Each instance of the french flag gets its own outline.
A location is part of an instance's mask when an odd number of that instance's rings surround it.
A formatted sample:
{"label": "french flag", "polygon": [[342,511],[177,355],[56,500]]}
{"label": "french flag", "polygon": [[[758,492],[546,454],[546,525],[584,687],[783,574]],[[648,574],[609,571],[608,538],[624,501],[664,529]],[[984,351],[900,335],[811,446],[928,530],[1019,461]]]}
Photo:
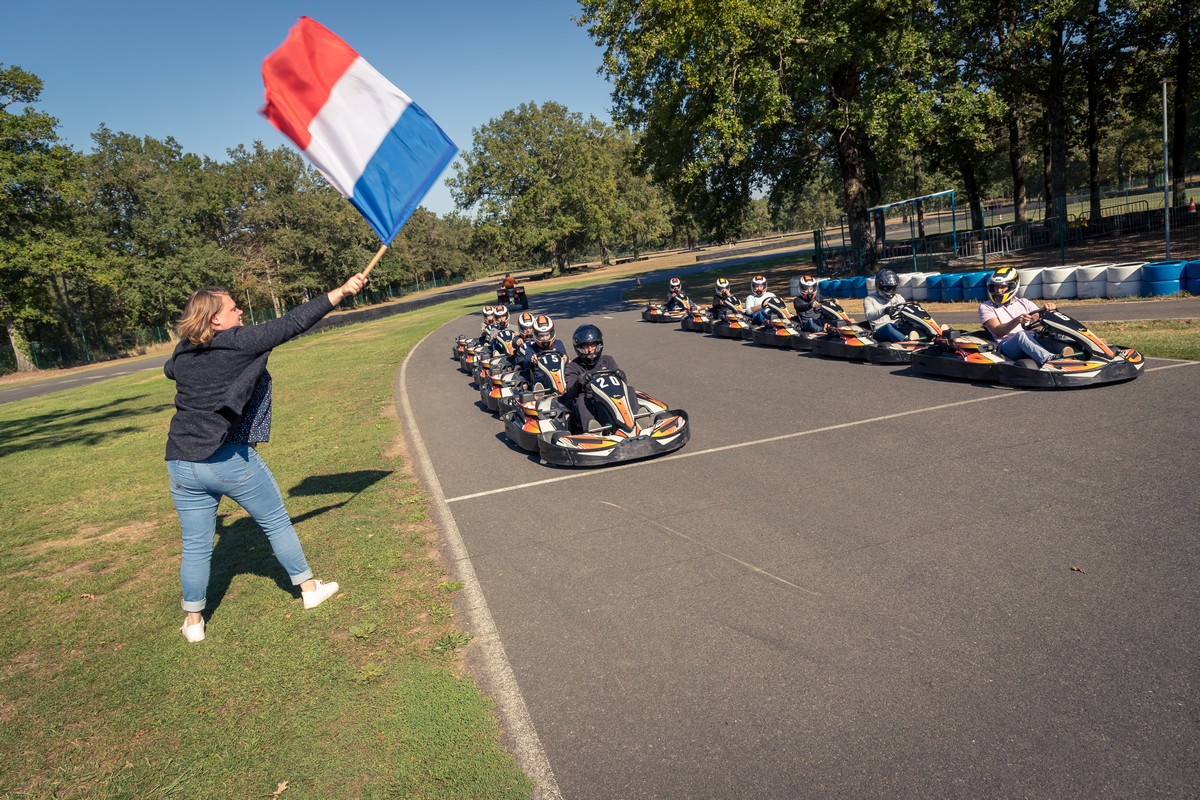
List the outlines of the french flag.
{"label": "french flag", "polygon": [[386,245],[390,243],[458,150],[437,124],[403,92],[388,81],[345,42],[311,18],[301,17],[280,47],[265,59],[262,67],[266,100],[262,113],[303,152],[332,185],[355,206]]}

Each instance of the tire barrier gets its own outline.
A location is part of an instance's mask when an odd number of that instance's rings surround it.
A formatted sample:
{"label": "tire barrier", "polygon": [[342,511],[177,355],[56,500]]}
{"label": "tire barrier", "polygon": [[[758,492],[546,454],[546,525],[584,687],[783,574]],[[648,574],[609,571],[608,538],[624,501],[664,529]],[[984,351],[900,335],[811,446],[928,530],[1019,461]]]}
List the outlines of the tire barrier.
{"label": "tire barrier", "polygon": [[1187,262],[1182,260],[1149,262],[1142,267],[1143,293],[1150,297],[1159,297],[1179,294],[1183,289],[1183,277]]}
{"label": "tire barrier", "polygon": [[1076,281],[1076,298],[1081,299],[1106,297],[1108,264],[1083,265],[1076,269],[1075,277]]}
{"label": "tire barrier", "polygon": [[960,273],[958,274],[944,274],[941,282],[943,302],[962,302],[964,298],[963,280],[965,276]]}
{"label": "tire barrier", "polygon": [[1042,271],[1043,298],[1048,300],[1067,299],[1074,298],[1077,286],[1075,276],[1078,265],[1047,268]]}
{"label": "tire barrier", "polygon": [[987,282],[993,272],[987,271],[978,271],[965,274],[962,279],[963,297],[964,301],[985,302],[988,298]]}
{"label": "tire barrier", "polygon": [[1196,295],[1200,295],[1200,260],[1195,260],[1187,263],[1185,267],[1184,279],[1185,289],[1189,294]]}
{"label": "tire barrier", "polygon": [[1031,300],[1038,300],[1043,298],[1043,268],[1027,268],[1023,269],[1019,269],[1020,281],[1019,296]]}
{"label": "tire barrier", "polygon": [[1129,262],[1109,266],[1106,271],[1106,297],[1111,298],[1129,297],[1141,295],[1142,283],[1141,273],[1144,262]]}
{"label": "tire barrier", "polygon": [[[1136,262],[1021,268],[1019,296],[1034,301],[1146,296],[1150,297],[1169,296],[1184,291],[1200,296],[1200,260],[1171,260],[1152,262]],[[899,292],[905,298],[925,302],[985,302],[987,298],[987,283],[991,270],[949,273],[930,273],[916,272],[900,273]],[[874,290],[874,279],[862,276],[837,279],[819,279],[819,295],[833,299],[861,299]],[[798,291],[798,278],[793,278],[789,287],[794,298]]]}

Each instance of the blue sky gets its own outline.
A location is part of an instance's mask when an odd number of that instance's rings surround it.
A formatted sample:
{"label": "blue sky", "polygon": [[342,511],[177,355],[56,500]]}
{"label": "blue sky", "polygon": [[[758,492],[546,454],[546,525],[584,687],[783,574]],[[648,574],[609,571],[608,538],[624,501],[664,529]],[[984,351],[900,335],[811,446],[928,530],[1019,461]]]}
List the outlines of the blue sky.
{"label": "blue sky", "polygon": [[[0,6],[0,63],[22,66],[45,82],[39,109],[60,119],[59,134],[78,150],[91,151],[91,134],[103,123],[112,130],[162,139],[172,135],[185,150],[224,161],[227,149],[261,139],[269,148],[289,143],[257,112],[263,103],[261,61],[282,42],[299,15],[308,15],[336,33],[436,119],[461,150],[470,149],[472,130],[524,102],[559,102],[572,111],[609,121],[610,85],[596,73],[603,53],[571,19],[580,14],[576,0],[426,0],[370,1],[208,0],[202,3],[119,1],[110,3],[44,0],[5,0]],[[442,181],[454,172],[451,166],[425,198],[424,206],[441,215],[452,211],[453,202]]]}

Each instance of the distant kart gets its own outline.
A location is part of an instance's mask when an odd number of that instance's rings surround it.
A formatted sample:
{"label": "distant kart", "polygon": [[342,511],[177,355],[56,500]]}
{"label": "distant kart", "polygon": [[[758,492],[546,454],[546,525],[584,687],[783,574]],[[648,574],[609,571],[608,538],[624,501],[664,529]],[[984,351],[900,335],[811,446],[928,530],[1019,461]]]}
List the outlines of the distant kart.
{"label": "distant kart", "polygon": [[642,312],[641,317],[643,321],[655,323],[678,323],[688,317],[688,312],[684,309],[668,309],[663,305],[656,303],[648,303],[646,307]]}
{"label": "distant kart", "polygon": [[788,315],[786,307],[780,299],[773,297],[767,300],[763,305],[766,316],[766,320],[763,325],[753,326],[751,330],[752,341],[760,345],[779,348],[790,348],[792,338],[802,332]]}
{"label": "distant kart", "polygon": [[866,328],[851,319],[837,302],[831,299],[822,299],[820,303],[823,319],[827,321],[826,332],[812,339],[812,350],[815,354],[831,358],[862,361],[867,359],[866,347],[876,343]]}
{"label": "distant kart", "polygon": [[1029,358],[1011,359],[1004,357],[984,331],[966,334],[952,330],[937,338],[932,345],[913,354],[912,367],[918,373],[1019,387],[1055,389],[1074,388],[1128,381],[1138,377],[1144,367],[1144,357],[1133,348],[1110,345],[1087,329],[1082,323],[1061,312],[1038,309],[1038,319],[1029,328],[1042,345],[1053,352],[1060,352],[1068,346],[1075,350],[1073,354],[1056,358],[1041,366]]}
{"label": "distant kart", "polygon": [[752,336],[751,326],[749,320],[739,306],[737,310],[726,308],[721,309],[721,313],[713,318],[711,325],[710,334],[716,338],[743,339],[747,335]]}
{"label": "distant kart", "polygon": [[943,329],[918,302],[910,302],[894,307],[892,318],[897,328],[907,336],[906,340],[894,343],[878,341],[866,347],[866,359],[872,363],[889,364],[904,364],[911,363],[913,354],[929,347],[934,340],[943,335]]}
{"label": "distant kart", "polygon": [[680,322],[680,326],[682,330],[697,332],[711,332],[711,321],[707,309],[692,304],[688,313]]}
{"label": "distant kart", "polygon": [[528,310],[529,303],[523,286],[518,285],[514,287],[501,287],[497,289],[497,301],[511,309],[519,305],[522,310]]}
{"label": "distant kart", "polygon": [[[568,427],[569,415],[564,415],[565,409],[554,401],[530,408],[522,404],[521,411],[524,417],[523,432],[532,433],[530,420],[536,420],[539,432],[536,437],[539,455],[545,462],[565,466],[586,467],[601,466],[653,457],[675,451],[684,446],[690,438],[690,425],[686,411],[673,409],[644,393],[633,389],[614,372],[602,371],[593,374],[584,390],[590,396],[596,415],[595,426],[587,432],[573,432]],[[519,446],[523,446],[521,433],[514,432]],[[519,413],[514,409],[514,427]],[[506,436],[510,425],[506,419]],[[531,442],[526,434],[523,442]]]}

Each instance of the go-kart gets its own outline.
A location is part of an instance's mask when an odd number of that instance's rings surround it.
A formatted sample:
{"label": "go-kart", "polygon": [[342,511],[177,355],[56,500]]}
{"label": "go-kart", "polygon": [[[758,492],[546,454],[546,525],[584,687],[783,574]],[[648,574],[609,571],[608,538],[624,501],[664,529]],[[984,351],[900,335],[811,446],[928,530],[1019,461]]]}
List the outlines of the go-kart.
{"label": "go-kart", "polygon": [[556,350],[538,351],[533,360],[533,384],[529,384],[517,369],[511,372],[494,373],[491,377],[492,388],[485,403],[502,417],[513,409],[520,395],[532,392],[538,396],[561,394],[565,389],[565,369],[567,362],[566,356]]}
{"label": "go-kart", "polygon": [[574,432],[566,426],[569,416],[562,415],[563,406],[553,401],[545,406],[545,417],[541,407],[535,406],[534,411],[540,432],[537,436],[538,452],[543,460],[553,464],[584,467],[601,466],[657,456],[677,450],[686,444],[690,437],[687,412],[673,409],[644,393],[633,389],[615,371],[599,371],[591,375],[584,389],[595,413],[594,423],[588,432]]}
{"label": "go-kart", "polygon": [[476,367],[481,357],[490,355],[491,351],[490,346],[484,339],[466,339],[459,363],[460,371],[473,375]]}
{"label": "go-kart", "polygon": [[812,352],[822,356],[850,360],[863,360],[867,358],[866,348],[876,343],[866,328],[851,319],[837,301],[830,299],[821,299],[820,304],[822,319],[826,322],[825,333],[816,335],[811,342]]}
{"label": "go-kart", "polygon": [[745,314],[744,309],[739,302],[734,305],[726,305],[720,308],[713,318],[709,332],[713,336],[719,338],[742,339],[752,335],[751,326],[748,318]]}
{"label": "go-kart", "polygon": [[680,322],[688,316],[687,310],[682,308],[673,308],[669,309],[662,304],[649,302],[643,310],[641,316],[643,321],[655,323],[675,323]]}
{"label": "go-kart", "polygon": [[756,344],[780,348],[790,348],[792,338],[802,332],[789,316],[783,301],[776,297],[766,299],[763,305],[766,320],[763,325],[753,326],[751,330],[752,339]]}
{"label": "go-kart", "polygon": [[700,306],[693,304],[689,309],[687,314],[680,322],[680,328],[687,331],[700,332],[711,332],[711,321],[709,315],[708,310]]}
{"label": "go-kart", "polygon": [[952,330],[934,340],[932,345],[913,354],[912,367],[918,373],[1029,388],[1073,388],[1127,381],[1139,376],[1144,366],[1144,357],[1133,348],[1110,345],[1087,329],[1082,323],[1059,311],[1049,311],[1038,309],[1036,322],[1027,327],[1044,347],[1057,353],[1070,346],[1075,353],[1058,357],[1040,366],[1030,358],[1010,359],[1002,354],[984,330],[966,334]]}
{"label": "go-kart", "polygon": [[494,334],[491,341],[477,351],[473,364],[473,378],[475,384],[483,394],[489,384],[488,379],[493,370],[500,370],[512,365],[515,354],[515,332],[510,329],[501,329]]}
{"label": "go-kart", "polygon": [[866,348],[866,357],[869,362],[883,364],[905,364],[911,362],[913,354],[928,347],[938,337],[942,336],[944,330],[919,303],[911,301],[892,308],[889,313],[897,328],[908,337],[902,342],[885,342],[877,340]]}
{"label": "go-kart", "polygon": [[497,298],[498,302],[510,308],[519,305],[521,309],[527,310],[529,306],[528,300],[523,286],[518,285],[514,287],[501,287],[497,289]]}
{"label": "go-kart", "polygon": [[456,337],[452,346],[452,359],[461,363],[463,358],[468,348],[474,346],[479,341],[476,339],[472,339],[463,335],[460,335]]}

